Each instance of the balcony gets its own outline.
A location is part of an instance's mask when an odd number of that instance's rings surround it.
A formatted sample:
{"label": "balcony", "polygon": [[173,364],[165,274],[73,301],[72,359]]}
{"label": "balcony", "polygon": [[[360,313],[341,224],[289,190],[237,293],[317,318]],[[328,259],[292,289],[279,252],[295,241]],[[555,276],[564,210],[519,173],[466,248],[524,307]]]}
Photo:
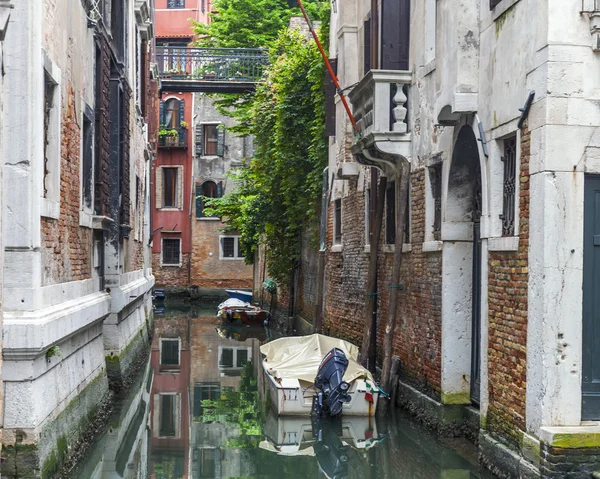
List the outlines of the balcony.
{"label": "balcony", "polygon": [[359,163],[375,166],[381,166],[381,162],[395,166],[398,158],[410,159],[411,153],[411,140],[412,136],[409,130],[407,120],[408,89],[412,78],[411,72],[407,71],[383,70],[372,70],[354,87],[349,96],[360,133],[360,137],[352,148],[353,153]]}
{"label": "balcony", "polygon": [[[188,145],[188,130],[183,128],[175,130],[168,130],[166,134],[161,136],[159,132],[158,145],[159,148],[176,148],[187,149]],[[176,131],[178,135],[168,133]]]}
{"label": "balcony", "polygon": [[242,93],[255,90],[257,84],[262,78],[264,69],[268,62],[268,57],[266,51],[261,49],[237,48],[194,48],[172,47],[158,47],[156,58],[163,91],[211,92],[224,93]]}

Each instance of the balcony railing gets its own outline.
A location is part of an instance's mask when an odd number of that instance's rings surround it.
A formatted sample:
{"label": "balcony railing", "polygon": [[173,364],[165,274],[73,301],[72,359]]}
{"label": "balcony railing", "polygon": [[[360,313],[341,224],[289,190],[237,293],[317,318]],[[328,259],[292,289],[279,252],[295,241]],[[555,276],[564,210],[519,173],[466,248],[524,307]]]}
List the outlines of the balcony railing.
{"label": "balcony railing", "polygon": [[158,141],[158,148],[188,148],[188,129],[181,128],[176,131],[178,131],[178,135],[167,135],[159,136]]}
{"label": "balcony railing", "polygon": [[257,82],[262,78],[264,69],[268,62],[268,57],[266,51],[262,49],[236,48],[194,48],[158,47],[156,56],[160,79],[218,82]]}

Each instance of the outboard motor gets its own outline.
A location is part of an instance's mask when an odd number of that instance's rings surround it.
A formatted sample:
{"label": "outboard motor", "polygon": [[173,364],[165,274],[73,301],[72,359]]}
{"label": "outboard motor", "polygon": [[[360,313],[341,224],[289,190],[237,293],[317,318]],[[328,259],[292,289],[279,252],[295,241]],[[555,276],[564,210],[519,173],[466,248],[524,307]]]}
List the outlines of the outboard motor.
{"label": "outboard motor", "polygon": [[312,416],[312,431],[315,442],[313,447],[316,455],[319,468],[327,478],[334,479],[341,479],[347,477],[348,473],[348,464],[350,448],[341,441],[342,429],[341,417],[320,417]]}
{"label": "outboard motor", "polygon": [[345,382],[343,378],[348,366],[348,360],[343,352],[337,348],[333,348],[323,359],[319,367],[314,383],[319,392],[313,399],[313,405],[312,414],[320,416],[325,411],[331,416],[336,416],[340,414],[342,410],[343,403],[350,402],[351,398],[347,393],[350,387],[349,383]]}

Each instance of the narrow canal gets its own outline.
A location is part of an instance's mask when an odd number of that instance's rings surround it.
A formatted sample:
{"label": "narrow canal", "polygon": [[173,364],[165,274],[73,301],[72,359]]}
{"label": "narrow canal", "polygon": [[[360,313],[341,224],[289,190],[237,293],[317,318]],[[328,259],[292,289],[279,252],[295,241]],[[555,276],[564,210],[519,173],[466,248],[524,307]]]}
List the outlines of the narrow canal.
{"label": "narrow canal", "polygon": [[409,478],[442,478],[471,479],[492,477],[478,468],[475,448],[465,440],[440,440],[397,411],[386,419],[344,417],[340,423],[323,426],[320,442],[309,418],[278,418],[268,406],[259,347],[273,338],[272,333],[263,327],[250,327],[226,325],[215,317],[216,308],[203,308],[167,302],[166,308],[155,310],[154,333],[149,363],[128,394],[116,404],[106,433],[95,442],[72,477],[82,478],[151,478],[160,479],[199,478]]}

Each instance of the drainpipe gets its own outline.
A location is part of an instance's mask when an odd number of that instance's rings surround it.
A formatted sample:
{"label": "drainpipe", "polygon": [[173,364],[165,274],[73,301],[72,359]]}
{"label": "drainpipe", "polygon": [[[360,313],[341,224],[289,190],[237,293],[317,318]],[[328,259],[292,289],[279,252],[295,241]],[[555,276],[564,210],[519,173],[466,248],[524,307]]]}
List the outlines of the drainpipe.
{"label": "drainpipe", "polygon": [[326,167],[323,171],[322,194],[321,216],[320,229],[320,244],[318,260],[317,283],[317,294],[315,318],[314,328],[314,332],[320,333],[322,328],[323,318],[324,283],[325,264],[327,248],[326,242],[327,228],[328,194],[329,172],[329,167]]}

